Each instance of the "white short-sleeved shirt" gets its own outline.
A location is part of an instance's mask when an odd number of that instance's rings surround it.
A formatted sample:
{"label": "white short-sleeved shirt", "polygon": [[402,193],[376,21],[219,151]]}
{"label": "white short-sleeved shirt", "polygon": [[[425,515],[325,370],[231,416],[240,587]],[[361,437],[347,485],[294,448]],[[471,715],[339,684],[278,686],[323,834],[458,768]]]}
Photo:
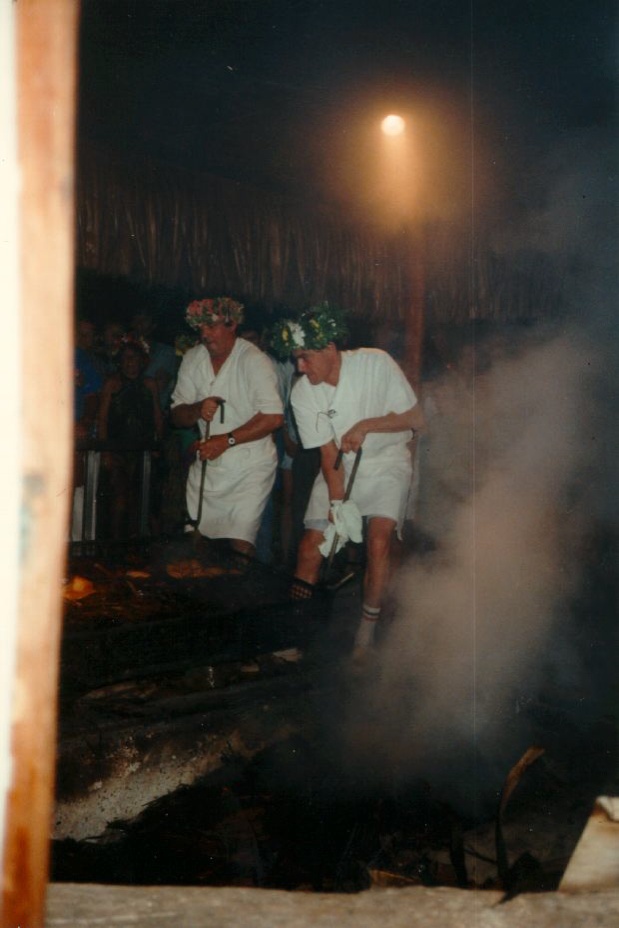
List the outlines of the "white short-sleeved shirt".
{"label": "white short-sleeved shirt", "polygon": [[[341,352],[341,366],[338,384],[334,387],[325,383],[312,385],[306,377],[301,377],[292,390],[292,405],[304,448],[320,447],[332,441],[339,447],[342,435],[361,420],[406,412],[417,404],[416,395],[396,362],[384,351],[377,349],[359,349]],[[383,516],[394,519],[400,528],[405,514],[412,469],[408,445],[413,433],[407,430],[393,433],[369,433],[365,438],[361,460],[351,496],[364,516]],[[327,518],[329,501],[325,482],[321,472],[316,479],[306,514],[306,525]],[[352,452],[343,456],[347,480],[356,457]]]}
{"label": "white short-sleeved shirt", "polygon": [[[186,353],[181,364],[172,398],[171,408],[184,404],[192,404],[211,396],[220,396],[225,400],[223,424],[218,413],[211,423],[210,435],[226,434],[243,425],[257,413],[282,415],[283,411],[275,369],[269,358],[250,342],[237,337],[231,353],[216,375],[213,369],[209,353],[203,345],[196,346]],[[254,542],[263,510],[275,478],[277,458],[272,435],[229,448],[217,460],[208,462],[206,469],[204,499],[199,531],[210,538],[234,538]],[[187,483],[187,507],[190,517],[196,519],[203,462],[196,460],[190,468]],[[200,432],[204,436],[207,423],[199,419]]]}

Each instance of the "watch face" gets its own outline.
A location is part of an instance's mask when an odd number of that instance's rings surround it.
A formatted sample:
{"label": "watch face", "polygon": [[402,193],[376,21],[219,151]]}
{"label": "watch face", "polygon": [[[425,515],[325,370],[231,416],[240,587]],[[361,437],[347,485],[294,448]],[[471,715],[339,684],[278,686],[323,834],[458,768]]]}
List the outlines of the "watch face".
{"label": "watch face", "polygon": [[233,446],[236,444],[236,440],[234,436],[232,435],[228,435],[227,441],[228,441],[229,446]]}

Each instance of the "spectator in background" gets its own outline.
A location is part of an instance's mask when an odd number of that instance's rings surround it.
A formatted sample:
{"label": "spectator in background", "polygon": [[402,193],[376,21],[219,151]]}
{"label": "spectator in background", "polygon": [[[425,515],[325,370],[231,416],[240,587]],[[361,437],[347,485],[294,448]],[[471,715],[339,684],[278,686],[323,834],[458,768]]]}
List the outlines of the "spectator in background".
{"label": "spectator in background", "polygon": [[101,378],[104,378],[106,373],[104,364],[97,346],[97,330],[95,324],[92,320],[85,318],[81,318],[77,320],[75,327],[75,343],[77,347],[82,353],[82,357],[86,357],[91,365],[95,368]]}
{"label": "spectator in background", "polygon": [[170,345],[155,340],[154,335],[156,326],[153,314],[146,310],[141,310],[133,315],[131,319],[131,332],[136,336],[144,341],[148,347],[148,364],[144,375],[155,380],[158,389],[160,407],[164,415],[167,415],[178,366],[175,349]]}
{"label": "spectator in background", "polygon": [[153,379],[157,386],[159,403],[163,418],[162,452],[158,456],[153,458],[151,476],[153,487],[152,529],[156,533],[162,530],[167,518],[165,507],[163,503],[163,490],[168,482],[170,469],[173,464],[173,447],[175,443],[170,433],[170,424],[169,417],[171,397],[178,369],[178,358],[174,347],[156,340],[154,336],[156,327],[153,313],[147,310],[141,310],[133,314],[131,321],[131,329],[133,334],[144,341],[149,350],[148,361],[144,376]]}
{"label": "spectator in background", "polygon": [[303,532],[303,517],[313,483],[319,468],[319,456],[315,449],[306,451],[302,448],[295,424],[290,401],[291,390],[297,376],[294,364],[290,358],[276,359],[267,350],[268,339],[264,315],[258,308],[250,308],[245,314],[243,325],[239,327],[239,335],[265,352],[275,369],[280,396],[284,407],[284,424],[274,434],[278,458],[278,469],[273,491],[266,505],[256,542],[256,558],[262,562],[269,564],[275,559],[284,566],[290,568],[294,566],[298,545]]}
{"label": "spectator in background", "polygon": [[[170,419],[164,440],[163,451],[165,462],[161,499],[160,516],[161,531],[165,535],[172,536],[184,531],[186,520],[186,511],[185,490],[189,468],[195,459],[195,443],[200,437],[197,425],[187,428],[178,428]],[[178,366],[188,350],[200,343],[197,333],[193,335],[183,332],[175,337],[174,346]]]}
{"label": "spectator in background", "polygon": [[[284,454],[283,445],[283,429],[279,428],[273,433],[278,459],[278,468],[273,489],[266,502],[255,544],[256,558],[260,562],[268,565],[272,564],[279,540],[275,535],[277,502],[281,493],[281,462]],[[250,307],[245,307],[243,322],[238,329],[239,336],[263,351],[273,366],[278,378],[282,403],[284,402],[277,362],[266,352],[264,343],[265,323],[264,314],[260,308]]]}
{"label": "spectator in background", "polygon": [[[74,353],[74,439],[75,443],[84,442],[95,435],[100,390],[102,386],[102,377],[93,363],[87,350],[79,346],[76,331],[76,345]],[[75,449],[73,478],[74,482],[71,541],[81,541],[83,536],[83,505],[85,472],[83,451]]]}
{"label": "spectator in background", "polygon": [[296,376],[294,363],[288,358],[277,362],[276,366],[280,391],[284,405],[284,423],[281,433],[281,448],[279,458],[280,501],[280,538],[282,562],[290,567],[291,560],[296,556],[296,546],[293,540],[293,474],[294,460],[299,450],[300,441],[296,428],[290,402],[291,392]]}
{"label": "spectator in background", "polygon": [[103,332],[102,343],[99,354],[104,368],[105,374],[107,375],[117,372],[119,368],[120,353],[122,345],[122,339],[125,332],[123,326],[120,322],[110,321],[104,327]]}
{"label": "spectator in background", "polygon": [[110,534],[113,539],[136,535],[138,511],[135,502],[139,497],[141,466],[141,453],[122,450],[123,445],[130,449],[148,448],[154,440],[161,438],[163,426],[157,384],[153,378],[146,376],[149,358],[146,344],[139,339],[128,336],[123,340],[119,360],[119,371],[107,378],[102,391],[98,425],[99,439],[116,442],[120,446],[118,450],[105,452],[102,457],[103,476],[110,496]]}

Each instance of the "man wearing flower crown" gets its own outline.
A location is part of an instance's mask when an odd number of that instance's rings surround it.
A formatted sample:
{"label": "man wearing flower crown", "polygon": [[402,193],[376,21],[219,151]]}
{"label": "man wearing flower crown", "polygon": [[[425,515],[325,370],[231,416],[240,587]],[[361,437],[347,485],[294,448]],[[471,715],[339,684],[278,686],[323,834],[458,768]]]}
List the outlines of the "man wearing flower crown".
{"label": "man wearing flower crown", "polygon": [[[367,517],[367,559],[364,579],[362,615],[355,642],[354,656],[362,656],[372,644],[389,575],[391,549],[394,533],[400,534],[405,515],[413,465],[408,445],[415,432],[423,427],[424,419],[415,394],[396,362],[384,351],[376,349],[341,350],[340,346],[347,333],[342,313],[325,302],[301,315],[297,321],[283,320],[273,335],[273,348],[281,354],[293,354],[301,377],[293,389],[291,399],[296,422],[304,448],[320,447],[322,468],[316,479],[305,516],[305,532],[299,548],[295,583],[291,586],[293,599],[311,596],[311,586],[317,582],[323,555],[329,554],[335,525],[340,545],[349,539],[360,541],[360,517]],[[358,450],[363,449],[348,502],[342,502]],[[335,468],[339,450],[343,452],[343,467]]]}
{"label": "man wearing flower crown", "polygon": [[185,317],[188,324],[200,333],[200,343],[187,351],[183,357],[172,397],[171,418],[175,427],[186,428],[198,425],[202,438],[196,458],[189,471],[186,490],[187,509],[191,519],[197,519],[203,462],[207,462],[204,478],[203,502],[198,530],[204,537],[229,539],[233,548],[241,553],[252,554],[262,514],[272,488],[276,473],[277,457],[272,434],[283,423],[283,409],[273,364],[263,352],[248,341],[237,337],[237,326],[243,321],[243,307],[228,296],[194,301],[188,306]]}

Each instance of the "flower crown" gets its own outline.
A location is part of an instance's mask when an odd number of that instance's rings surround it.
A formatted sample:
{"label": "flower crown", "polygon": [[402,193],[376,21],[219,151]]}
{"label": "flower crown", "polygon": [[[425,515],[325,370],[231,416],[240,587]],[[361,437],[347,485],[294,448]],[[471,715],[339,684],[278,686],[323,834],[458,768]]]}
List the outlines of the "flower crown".
{"label": "flower crown", "polygon": [[348,329],[344,317],[344,311],[325,302],[309,308],[301,314],[297,320],[287,319],[280,320],[272,329],[270,343],[273,350],[280,358],[288,357],[294,350],[302,349],[309,350],[320,350],[326,347],[331,342],[337,342],[343,340],[348,334]]}
{"label": "flower crown", "polygon": [[147,357],[150,355],[150,347],[149,345],[142,336],[132,333],[126,333],[120,338],[121,349],[127,347],[132,348],[142,353]]}
{"label": "flower crown", "polygon": [[243,305],[229,297],[224,296],[199,300],[195,300],[188,305],[185,315],[186,322],[194,329],[198,329],[203,325],[211,325],[222,321],[240,324],[243,320]]}

